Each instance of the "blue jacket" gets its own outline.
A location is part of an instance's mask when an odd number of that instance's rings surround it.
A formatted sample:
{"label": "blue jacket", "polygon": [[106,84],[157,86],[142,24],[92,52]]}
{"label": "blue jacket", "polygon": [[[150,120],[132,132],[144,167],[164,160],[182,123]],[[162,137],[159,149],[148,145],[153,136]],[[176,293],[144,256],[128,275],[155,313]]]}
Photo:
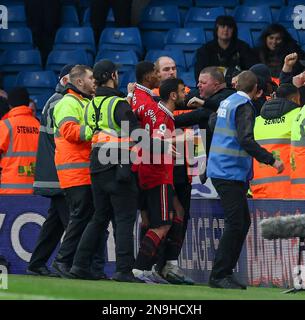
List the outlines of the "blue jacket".
{"label": "blue jacket", "polygon": [[252,106],[251,100],[237,93],[235,93],[223,101],[222,101],[217,113],[217,119],[211,146],[207,169],[207,176],[213,178],[218,178],[227,180],[248,181],[252,178],[252,158],[240,145],[237,138],[237,131],[235,117],[237,108],[249,102]]}

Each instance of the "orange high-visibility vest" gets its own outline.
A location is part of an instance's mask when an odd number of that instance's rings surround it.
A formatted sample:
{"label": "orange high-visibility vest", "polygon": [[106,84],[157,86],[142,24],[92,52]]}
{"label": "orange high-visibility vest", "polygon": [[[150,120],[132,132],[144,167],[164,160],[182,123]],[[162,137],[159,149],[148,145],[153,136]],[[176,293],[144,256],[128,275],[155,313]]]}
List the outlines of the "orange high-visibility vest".
{"label": "orange high-visibility vest", "polygon": [[54,127],[55,131],[54,135],[56,147],[55,152],[55,163],[61,189],[91,184],[90,172],[89,168],[90,160],[91,142],[86,140],[87,127],[84,122],[84,107],[89,101],[89,99],[84,98],[71,90],[55,105],[53,116],[54,118]]}
{"label": "orange high-visibility vest", "polygon": [[291,197],[290,192],[290,149],[291,129],[292,123],[300,109],[296,108],[279,118],[273,119],[265,119],[260,116],[256,118],[256,121],[254,129],[254,136],[256,141],[269,152],[273,153],[274,157],[278,160],[280,159],[284,164],[285,169],[281,174],[277,174],[275,169],[268,165],[259,162],[254,159],[253,164],[253,168],[254,174],[253,179],[251,182],[251,190],[254,198],[259,198],[288,199]]}
{"label": "orange high-visibility vest", "polygon": [[40,123],[32,114],[32,110],[27,106],[20,106],[14,108],[9,111],[8,116],[5,120],[0,121],[0,133],[1,169],[2,167],[1,175],[0,194],[32,194],[33,190],[34,174],[36,158],[36,154],[38,146],[39,130]]}

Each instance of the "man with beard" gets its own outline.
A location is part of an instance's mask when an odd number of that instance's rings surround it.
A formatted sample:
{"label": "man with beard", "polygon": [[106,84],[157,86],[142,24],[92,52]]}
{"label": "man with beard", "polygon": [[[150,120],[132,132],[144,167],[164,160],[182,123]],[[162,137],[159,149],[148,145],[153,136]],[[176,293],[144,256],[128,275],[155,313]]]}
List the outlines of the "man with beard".
{"label": "man with beard", "polygon": [[[148,229],[141,241],[139,252],[137,256],[133,271],[135,277],[146,282],[159,282],[159,277],[156,278],[156,273],[151,269],[156,260],[158,251],[164,246],[164,255],[167,259],[165,266],[162,270],[162,274],[166,279],[168,272],[178,266],[178,258],[183,240],[183,216],[178,210],[174,216],[175,203],[174,197],[173,178],[174,160],[162,158],[160,164],[152,163],[140,163],[138,170],[138,174],[140,187],[144,190],[144,196],[149,222]],[[142,125],[149,133],[152,138],[157,138],[161,140],[167,140],[175,129],[173,112],[177,106],[181,106],[184,102],[185,94],[185,87],[183,81],[179,79],[167,79],[160,85],[160,93],[161,101],[156,105],[139,107],[136,111]],[[143,150],[143,154],[147,151]]]}

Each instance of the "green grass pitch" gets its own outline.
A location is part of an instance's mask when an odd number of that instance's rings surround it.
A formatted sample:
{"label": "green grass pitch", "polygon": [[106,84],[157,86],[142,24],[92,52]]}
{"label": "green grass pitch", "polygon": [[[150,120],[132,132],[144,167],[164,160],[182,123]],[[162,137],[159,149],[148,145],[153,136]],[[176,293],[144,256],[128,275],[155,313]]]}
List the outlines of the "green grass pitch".
{"label": "green grass pitch", "polygon": [[233,290],[213,289],[203,285],[188,286],[184,285],[135,284],[129,283],[120,283],[113,281],[97,281],[69,280],[57,278],[49,278],[15,275],[9,275],[8,280],[8,290],[0,289],[0,300],[9,299],[18,300],[22,299],[31,300],[45,300],[49,299],[56,300],[62,300],[67,299],[71,300],[78,299],[103,300],[305,300],[305,292],[303,291],[296,294],[283,294],[283,289],[279,288],[260,288],[250,287],[246,290]]}

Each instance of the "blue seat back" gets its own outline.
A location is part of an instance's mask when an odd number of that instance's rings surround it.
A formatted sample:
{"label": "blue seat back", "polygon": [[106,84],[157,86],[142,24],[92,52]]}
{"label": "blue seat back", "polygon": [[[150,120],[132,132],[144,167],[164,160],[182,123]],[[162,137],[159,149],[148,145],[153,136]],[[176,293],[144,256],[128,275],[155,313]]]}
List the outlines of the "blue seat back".
{"label": "blue seat back", "polygon": [[9,28],[14,27],[14,28],[25,27],[27,26],[26,21],[26,17],[24,5],[9,5],[8,8],[8,20]]}
{"label": "blue seat back", "polygon": [[102,59],[106,59],[110,60],[115,63],[120,65],[119,70],[120,72],[133,70],[138,62],[138,58],[136,54],[133,50],[124,51],[120,51],[102,50],[104,51],[99,52],[96,57],[96,62]]}
{"label": "blue seat back", "polygon": [[29,50],[8,50],[4,51],[0,57],[0,70],[4,72],[17,73],[21,71],[31,70],[42,70],[42,65],[41,56],[39,50],[35,49]]}
{"label": "blue seat back", "polygon": [[30,29],[26,27],[22,27],[18,28],[15,28],[1,29],[0,36],[0,50],[17,49],[31,49],[33,48],[33,44],[32,33]]}
{"label": "blue seat back", "polygon": [[58,80],[54,72],[52,71],[25,71],[19,73],[16,79],[16,86],[22,86],[27,88],[30,94],[49,94],[50,90],[53,93],[57,84]]}
{"label": "blue seat back", "polygon": [[184,27],[189,27],[214,28],[216,18],[221,15],[225,15],[225,11],[224,7],[204,8],[198,8],[194,7],[189,9],[185,18]]}
{"label": "blue seat back", "polygon": [[139,55],[142,55],[143,52],[141,36],[140,35],[139,29],[134,27],[128,28],[105,28],[102,33],[99,40],[99,51],[107,49],[120,51],[133,50]]}
{"label": "blue seat back", "polygon": [[234,11],[234,17],[236,21],[237,22],[241,22],[255,24],[271,24],[272,22],[272,17],[270,8],[267,6],[238,6]]}
{"label": "blue seat back", "polygon": [[179,48],[183,50],[184,51],[194,51],[205,43],[205,35],[204,31],[200,28],[176,28],[168,31],[168,32],[165,39],[165,49],[170,48]]}
{"label": "blue seat back", "polygon": [[179,10],[177,6],[171,6],[165,5],[163,6],[159,6],[153,7],[149,6],[144,9],[142,13],[139,25],[141,29],[146,30],[167,30],[171,28],[181,27],[181,22]]}
{"label": "blue seat back", "polygon": [[86,51],[82,50],[54,50],[52,51],[51,51],[48,57],[46,66],[46,70],[52,70],[56,73],[59,73],[62,67],[67,64],[79,64],[90,65],[90,64]]}
{"label": "blue seat back", "polygon": [[65,27],[78,27],[79,25],[79,19],[78,14],[76,10],[75,6],[63,6],[61,10],[61,25]]}

